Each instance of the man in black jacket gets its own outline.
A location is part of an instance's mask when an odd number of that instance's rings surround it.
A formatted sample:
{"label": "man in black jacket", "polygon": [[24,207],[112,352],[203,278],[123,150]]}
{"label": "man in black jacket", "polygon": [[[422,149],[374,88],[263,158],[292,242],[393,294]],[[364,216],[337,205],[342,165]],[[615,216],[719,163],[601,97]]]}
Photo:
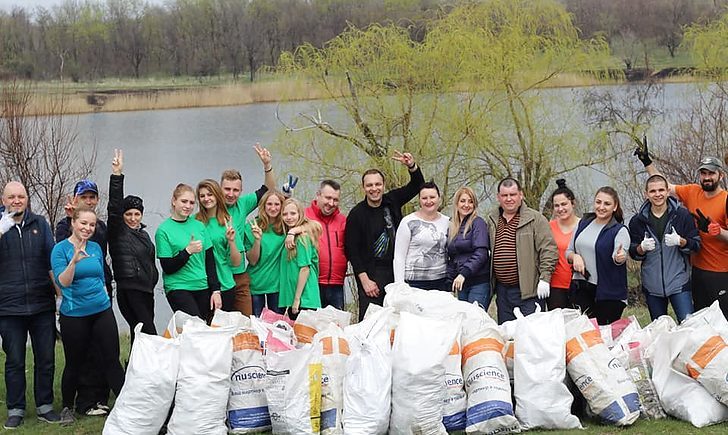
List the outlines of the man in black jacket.
{"label": "man in black jacket", "polygon": [[30,334],[34,358],[34,396],[39,420],[57,424],[61,419],[53,410],[53,394],[55,334],[55,292],[51,277],[50,256],[54,243],[49,225],[44,218],[28,210],[28,196],[25,187],[20,182],[9,182],[4,189],[2,199],[3,208],[0,223],[0,334],[6,358],[4,378],[6,387],[6,403],[8,410],[8,418],[4,425],[7,430],[19,427],[23,422],[26,404],[25,395],[26,384],[25,375],[26,337]]}
{"label": "man in black jacket", "polygon": [[402,218],[402,206],[417,195],[420,187],[424,182],[423,174],[411,154],[396,152],[393,158],[407,167],[411,178],[408,184],[385,193],[385,181],[382,172],[377,169],[368,169],[362,176],[362,186],[366,197],[351,210],[346,220],[345,248],[346,254],[353,267],[357,283],[359,298],[359,318],[362,319],[370,302],[382,305],[384,297],[384,285],[394,282],[393,269],[394,240],[397,228]]}
{"label": "man in black jacket", "polygon": [[[109,388],[105,377],[99,369],[103,364],[98,360],[100,353],[94,350],[96,346],[92,344],[79,381],[78,395],[76,399],[76,411],[88,415],[107,415],[110,409],[108,406]],[[81,204],[94,211],[99,201],[98,188],[95,182],[84,179],[75,184],[72,198],[66,206],[67,217],[59,221],[56,226],[55,235],[56,243],[64,240],[71,235],[71,216],[75,207]],[[106,260],[107,252],[107,228],[105,222],[98,218],[95,231],[90,240],[98,243],[101,248],[104,258],[104,270],[106,289],[111,299],[113,295],[111,270]]]}

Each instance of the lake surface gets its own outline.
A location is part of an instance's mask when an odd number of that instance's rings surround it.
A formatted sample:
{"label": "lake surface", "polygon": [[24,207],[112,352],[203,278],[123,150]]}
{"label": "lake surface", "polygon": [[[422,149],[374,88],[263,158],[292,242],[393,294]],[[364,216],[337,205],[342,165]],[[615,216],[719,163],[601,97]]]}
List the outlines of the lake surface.
{"label": "lake surface", "polygon": [[[124,150],[125,193],[142,196],[146,205],[144,220],[152,237],[159,223],[169,215],[171,193],[176,184],[183,182],[194,186],[204,178],[218,179],[223,169],[236,168],[243,174],[244,192],[254,191],[263,181],[263,169],[252,147],[257,142],[268,147],[280,134],[284,128],[274,115],[278,106],[282,120],[291,120],[300,112],[312,112],[313,107],[320,107],[330,116],[344,118],[327,102],[311,102],[259,104],[231,107],[91,114],[78,116],[79,141],[85,149],[90,149],[92,144],[96,143],[97,159],[94,177],[104,196],[108,188],[108,180],[113,150],[119,148]],[[674,113],[687,105],[696,85],[670,84],[664,87],[662,106],[667,113],[662,123],[669,123]],[[160,280],[156,293],[156,322],[158,330],[162,330],[172,314],[164,297]],[[559,93],[579,104],[582,89],[558,89],[546,91]],[[280,181],[291,168],[274,155],[274,168]],[[126,323],[117,311],[117,316],[121,329],[128,330]],[[605,177],[594,171],[594,181],[601,183]],[[665,130],[655,126],[653,136],[659,141],[659,133]],[[299,190],[310,192],[316,189],[314,185]],[[480,208],[487,209],[491,204],[485,204]],[[314,174],[322,178],[327,174]],[[350,207],[342,206],[345,212]],[[304,201],[311,199],[301,196]]]}

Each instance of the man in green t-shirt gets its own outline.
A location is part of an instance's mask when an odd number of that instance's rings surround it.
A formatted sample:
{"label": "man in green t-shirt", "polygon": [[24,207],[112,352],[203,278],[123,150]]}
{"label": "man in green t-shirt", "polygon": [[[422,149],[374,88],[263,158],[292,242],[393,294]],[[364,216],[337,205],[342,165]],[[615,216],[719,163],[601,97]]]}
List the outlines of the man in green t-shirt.
{"label": "man in green t-shirt", "polygon": [[[231,216],[234,227],[243,240],[243,249],[246,253],[252,245],[253,241],[249,226],[245,223],[247,216],[256,209],[261,198],[269,189],[274,190],[276,185],[272,164],[272,157],[270,152],[256,143],[254,149],[263,165],[264,173],[264,184],[255,192],[242,195],[242,176],[239,171],[232,169],[223,171],[220,182],[228,211]],[[233,268],[235,283],[234,289],[236,298],[235,308],[247,316],[252,315],[252,305],[250,293],[250,278],[246,272],[247,266],[247,261],[245,257],[239,266]]]}

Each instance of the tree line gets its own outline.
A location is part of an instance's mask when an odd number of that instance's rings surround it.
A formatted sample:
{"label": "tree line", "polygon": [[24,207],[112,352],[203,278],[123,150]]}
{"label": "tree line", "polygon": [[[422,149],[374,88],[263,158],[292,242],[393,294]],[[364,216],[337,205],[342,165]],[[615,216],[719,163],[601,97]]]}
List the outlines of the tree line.
{"label": "tree line", "polygon": [[[144,0],[66,0],[58,6],[30,8],[20,6],[8,11],[0,11],[0,78],[17,77],[38,80],[70,79],[74,81],[103,79],[109,77],[188,76],[208,77],[226,74],[236,78],[246,77],[252,81],[263,67],[276,67],[282,52],[291,51],[305,43],[320,48],[351,25],[361,29],[371,24],[395,24],[407,29],[415,40],[422,40],[427,31],[428,19],[443,15],[460,6],[478,1],[412,0],[168,0],[162,5],[150,4]],[[685,26],[690,23],[712,20],[724,10],[728,0],[561,0],[584,38],[603,36],[628,68],[641,60],[647,46],[662,46],[674,56],[681,43]]]}

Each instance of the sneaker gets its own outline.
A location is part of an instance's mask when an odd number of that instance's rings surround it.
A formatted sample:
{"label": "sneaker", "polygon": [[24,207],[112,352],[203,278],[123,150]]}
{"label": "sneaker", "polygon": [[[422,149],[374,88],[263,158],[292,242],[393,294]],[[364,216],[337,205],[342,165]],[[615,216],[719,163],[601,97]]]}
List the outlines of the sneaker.
{"label": "sneaker", "polygon": [[90,416],[104,416],[108,414],[108,411],[98,404],[86,410],[85,415]]}
{"label": "sneaker", "polygon": [[99,403],[96,404],[96,408],[106,411],[107,413],[110,412],[111,408],[107,405],[99,402]]}
{"label": "sneaker", "polygon": [[12,415],[14,416],[9,416],[3,426],[4,428],[9,430],[16,429],[23,424],[23,417],[18,415]]}
{"label": "sneaker", "polygon": [[68,408],[69,407],[64,407],[60,414],[60,424],[65,425],[70,425],[75,423],[75,419],[73,410]]}
{"label": "sneaker", "polygon": [[38,414],[37,416],[38,420],[42,421],[43,422],[53,424],[60,423],[61,419],[60,416],[54,411],[52,410],[48,412],[43,414]]}

